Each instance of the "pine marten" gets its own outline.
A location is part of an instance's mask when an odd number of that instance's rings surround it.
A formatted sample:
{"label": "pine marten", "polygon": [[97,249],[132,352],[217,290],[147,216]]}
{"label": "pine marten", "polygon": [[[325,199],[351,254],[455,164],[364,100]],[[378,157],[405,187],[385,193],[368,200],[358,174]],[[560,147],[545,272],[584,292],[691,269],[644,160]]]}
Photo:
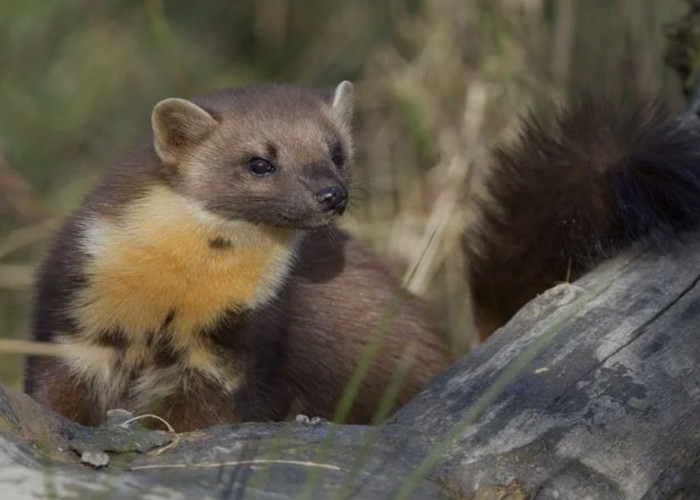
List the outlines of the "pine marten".
{"label": "pine marten", "polygon": [[350,125],[353,103],[352,84],[344,81],[331,93],[274,85],[213,92],[190,100],[170,98],[157,104],[152,113],[152,137],[109,173],[60,231],[39,272],[33,338],[64,345],[65,357],[28,359],[25,385],[28,395],[82,424],[102,424],[107,409],[122,408],[138,413],[155,412],[180,432],[226,422],[280,420],[295,412],[331,418],[344,390],[372,338],[377,346],[347,422],[370,422],[389,386],[404,382],[392,405],[402,404],[449,363],[421,302],[408,294],[362,245],[333,225],[346,206],[354,156]]}
{"label": "pine marten", "polygon": [[[37,290],[34,338],[63,344],[66,355],[60,358],[31,358],[27,366],[26,389],[34,398],[82,424],[99,424],[110,407],[158,413],[180,431],[226,422],[283,419],[295,411],[330,418],[367,345],[380,340],[347,421],[368,423],[400,373],[405,380],[393,407],[406,401],[449,364],[422,302],[405,292],[368,251],[334,225],[347,204],[353,154],[350,126],[353,87],[345,81],[329,94],[279,85],[220,91],[189,100],[168,99],[156,105],[152,115],[153,136],[124,163],[109,171],[100,185],[60,231],[40,271]],[[655,103],[625,107],[585,99],[558,113],[551,128],[528,119],[517,144],[497,150],[476,221],[464,238],[479,334],[484,338],[504,323],[527,301],[558,282],[574,279],[643,236],[659,246],[697,224],[700,214],[700,145],[697,132],[670,119]]]}

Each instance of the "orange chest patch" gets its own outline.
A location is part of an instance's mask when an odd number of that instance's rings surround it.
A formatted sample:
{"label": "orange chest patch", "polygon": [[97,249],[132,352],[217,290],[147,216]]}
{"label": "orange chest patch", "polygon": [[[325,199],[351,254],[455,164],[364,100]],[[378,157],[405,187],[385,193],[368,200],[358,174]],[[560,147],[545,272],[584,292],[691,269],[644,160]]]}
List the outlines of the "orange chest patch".
{"label": "orange chest patch", "polygon": [[227,310],[239,308],[253,308],[271,299],[285,278],[292,260],[293,233],[242,222],[222,221],[190,205],[188,200],[164,188],[153,189],[119,221],[95,219],[85,232],[85,248],[91,258],[88,268],[88,284],[78,306],[77,314],[83,335],[96,334],[110,328],[119,328],[131,336],[158,330],[169,317],[169,329],[181,340],[174,339],[183,348],[187,336],[214,323]]}

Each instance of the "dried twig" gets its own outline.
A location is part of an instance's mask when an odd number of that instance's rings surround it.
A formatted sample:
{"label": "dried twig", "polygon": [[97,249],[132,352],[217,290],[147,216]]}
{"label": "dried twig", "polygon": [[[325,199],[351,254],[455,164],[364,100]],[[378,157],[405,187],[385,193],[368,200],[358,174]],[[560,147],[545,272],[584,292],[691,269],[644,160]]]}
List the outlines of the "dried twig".
{"label": "dried twig", "polygon": [[180,437],[171,424],[160,416],[153,414],[143,414],[128,419],[120,424],[119,425],[124,428],[127,428],[130,423],[148,418],[155,419],[165,425],[169,433],[173,435],[173,441],[160,448],[154,453],[156,456],[161,454],[167,450],[179,445]]}

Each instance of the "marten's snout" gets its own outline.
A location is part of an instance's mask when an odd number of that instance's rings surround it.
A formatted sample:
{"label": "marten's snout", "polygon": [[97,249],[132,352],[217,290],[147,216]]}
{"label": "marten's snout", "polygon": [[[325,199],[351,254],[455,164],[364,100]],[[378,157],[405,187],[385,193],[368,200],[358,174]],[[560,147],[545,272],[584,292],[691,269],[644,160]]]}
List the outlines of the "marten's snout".
{"label": "marten's snout", "polygon": [[333,210],[337,212],[339,215],[343,213],[347,204],[348,198],[347,190],[343,186],[337,185],[327,187],[320,190],[316,193],[316,199],[319,203],[324,211],[328,212]]}

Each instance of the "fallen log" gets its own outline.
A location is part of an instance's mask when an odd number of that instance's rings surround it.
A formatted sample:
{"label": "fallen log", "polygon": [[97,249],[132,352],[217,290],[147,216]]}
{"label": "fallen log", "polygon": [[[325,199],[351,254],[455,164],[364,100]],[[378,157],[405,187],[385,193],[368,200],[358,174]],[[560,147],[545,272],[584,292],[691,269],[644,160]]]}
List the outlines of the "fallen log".
{"label": "fallen log", "polygon": [[468,497],[483,484],[504,484],[516,477],[534,498],[700,498],[700,245],[694,242],[663,256],[650,251],[615,259],[573,285],[559,285],[529,304],[488,343],[450,369],[396,416],[395,422],[411,428],[427,430],[422,447],[432,455],[422,463],[448,492]]}

